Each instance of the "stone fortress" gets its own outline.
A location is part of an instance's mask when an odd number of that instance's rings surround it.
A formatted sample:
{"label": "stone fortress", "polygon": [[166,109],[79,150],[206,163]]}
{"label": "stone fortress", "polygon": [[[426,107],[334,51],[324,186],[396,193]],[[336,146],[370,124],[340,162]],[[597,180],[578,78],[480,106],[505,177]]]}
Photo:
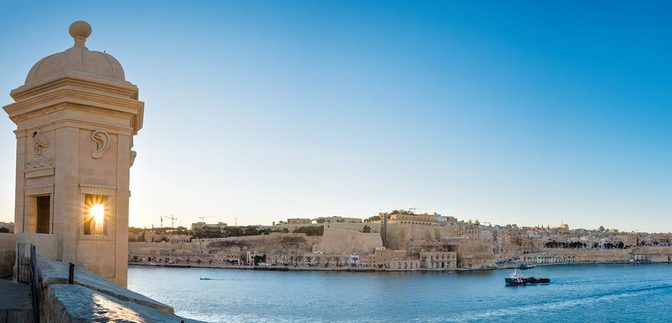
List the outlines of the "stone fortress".
{"label": "stone fortress", "polygon": [[[403,209],[381,214],[366,219],[337,217],[292,218],[267,226],[230,227],[217,224],[194,223],[191,230],[184,228],[131,229],[129,259],[131,263],[140,265],[226,267],[280,270],[410,271],[452,271],[556,265],[646,263],[672,263],[672,233],[620,232],[614,229],[569,229],[569,225],[525,227],[482,224],[478,221],[461,221],[453,217],[436,214],[417,214]],[[240,234],[251,229],[251,233]]]}
{"label": "stone fortress", "polygon": [[[240,267],[251,268],[313,270],[386,271],[442,271],[492,269],[496,267],[492,242],[481,238],[477,225],[437,214],[418,214],[396,211],[389,213],[382,213],[364,221],[356,218],[331,217],[312,220],[291,218],[268,227],[263,234],[217,238],[193,238],[183,230],[181,235],[166,229],[162,234],[152,230],[136,231],[130,243],[129,261],[138,264],[187,266]],[[199,222],[192,225],[192,233],[205,229]],[[207,230],[219,233],[221,229],[213,224]]]}

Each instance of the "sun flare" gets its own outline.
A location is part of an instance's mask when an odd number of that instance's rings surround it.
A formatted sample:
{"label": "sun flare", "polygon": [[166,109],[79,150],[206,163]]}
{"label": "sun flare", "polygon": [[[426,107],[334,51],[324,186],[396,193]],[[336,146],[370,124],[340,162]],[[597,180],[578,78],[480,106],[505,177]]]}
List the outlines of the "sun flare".
{"label": "sun flare", "polygon": [[95,223],[98,224],[102,224],[104,220],[104,206],[101,204],[95,204],[90,208],[90,212],[94,218]]}

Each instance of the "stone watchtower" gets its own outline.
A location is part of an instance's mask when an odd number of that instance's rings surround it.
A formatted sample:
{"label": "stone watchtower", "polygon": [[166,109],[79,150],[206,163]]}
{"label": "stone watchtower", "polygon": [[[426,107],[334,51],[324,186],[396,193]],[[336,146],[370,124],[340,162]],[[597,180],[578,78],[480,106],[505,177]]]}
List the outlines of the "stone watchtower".
{"label": "stone watchtower", "polygon": [[36,63],[29,72],[24,85],[12,90],[10,94],[15,102],[3,107],[17,127],[15,218],[15,232],[18,238],[38,245],[38,253],[63,261],[81,265],[125,287],[127,280],[129,184],[129,170],[134,161],[133,138],[142,127],[144,103],[138,100],[138,87],[126,81],[121,64],[109,54],[89,50],[84,43],[92,32],[91,26],[82,20],[71,24],[69,31],[74,40],[74,46],[62,52],[48,56]]}

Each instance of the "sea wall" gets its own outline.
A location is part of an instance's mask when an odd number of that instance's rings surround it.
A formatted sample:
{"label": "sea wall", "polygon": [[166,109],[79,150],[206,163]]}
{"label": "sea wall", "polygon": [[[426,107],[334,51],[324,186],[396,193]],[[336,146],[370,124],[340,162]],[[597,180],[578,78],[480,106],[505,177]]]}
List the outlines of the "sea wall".
{"label": "sea wall", "polygon": [[[633,261],[633,249],[569,249],[547,248],[542,248],[540,253],[530,253],[522,255],[522,260],[531,264],[553,264],[610,263],[621,263]],[[645,248],[635,248],[641,250]]]}
{"label": "sea wall", "polygon": [[38,257],[37,265],[40,285],[40,320],[44,322],[106,322],[110,321],[135,322],[195,322],[195,321],[174,315],[173,308],[142,295],[121,287],[94,273],[90,272],[79,266],[75,267],[73,284],[68,284],[68,278],[69,264]]}

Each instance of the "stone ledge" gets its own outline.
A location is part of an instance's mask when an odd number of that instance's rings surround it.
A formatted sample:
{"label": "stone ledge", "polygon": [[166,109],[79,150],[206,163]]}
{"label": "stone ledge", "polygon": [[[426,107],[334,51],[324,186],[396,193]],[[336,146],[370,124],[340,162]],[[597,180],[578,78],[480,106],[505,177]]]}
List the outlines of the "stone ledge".
{"label": "stone ledge", "polygon": [[78,285],[55,284],[49,287],[43,319],[49,322],[198,322],[163,312],[153,308],[149,308],[135,303],[124,301],[109,295]]}
{"label": "stone ledge", "polygon": [[[105,279],[76,265],[74,276],[74,284],[83,286],[89,288],[102,294],[108,295],[122,301],[130,302],[169,314],[174,314],[174,308],[137,293],[124,288],[120,287]],[[42,289],[45,290],[59,284],[67,284],[68,280],[69,264],[62,262],[49,260],[38,256],[37,265],[41,281]]]}

